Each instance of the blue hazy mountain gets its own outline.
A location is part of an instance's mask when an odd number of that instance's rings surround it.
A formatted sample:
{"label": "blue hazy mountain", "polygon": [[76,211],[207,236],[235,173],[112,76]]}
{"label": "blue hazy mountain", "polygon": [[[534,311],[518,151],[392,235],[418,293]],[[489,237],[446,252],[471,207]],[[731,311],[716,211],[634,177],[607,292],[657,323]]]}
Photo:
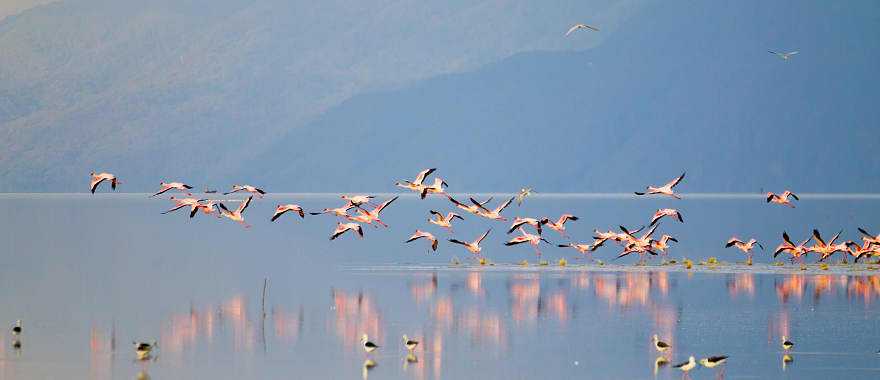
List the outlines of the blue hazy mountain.
{"label": "blue hazy mountain", "polygon": [[[437,77],[400,90],[356,96],[304,128],[294,130],[249,167],[272,167],[258,181],[269,186],[300,191],[345,190],[388,190],[395,179],[412,177],[421,168],[432,167],[458,191],[514,191],[525,184],[546,191],[633,191],[647,184],[661,184],[687,170],[686,191],[750,191],[792,189],[805,192],[869,192],[878,189],[880,116],[877,63],[880,58],[876,36],[878,7],[872,3],[805,6],[802,12],[784,15],[792,10],[762,3],[710,4],[691,2],[654,8],[641,14],[596,48],[579,52],[527,52],[470,73]],[[801,50],[786,62],[766,50]]]}
{"label": "blue hazy mountain", "polygon": [[[880,6],[873,2],[724,3],[670,2],[633,5],[628,2],[467,2],[426,5],[416,2],[329,2],[172,0],[151,2],[91,0],[41,6],[0,22],[0,191],[82,191],[89,170],[110,170],[124,177],[126,191],[149,191],[162,179],[183,179],[197,186],[221,187],[234,182],[252,182],[273,191],[383,191],[425,167],[440,167],[439,174],[461,191],[512,191],[526,184],[542,191],[630,191],[689,171],[683,191],[752,191],[791,188],[798,191],[876,191],[880,161],[874,153],[878,141],[878,41]],[[595,20],[603,31],[562,36],[568,24]],[[766,50],[800,51],[785,62]]]}

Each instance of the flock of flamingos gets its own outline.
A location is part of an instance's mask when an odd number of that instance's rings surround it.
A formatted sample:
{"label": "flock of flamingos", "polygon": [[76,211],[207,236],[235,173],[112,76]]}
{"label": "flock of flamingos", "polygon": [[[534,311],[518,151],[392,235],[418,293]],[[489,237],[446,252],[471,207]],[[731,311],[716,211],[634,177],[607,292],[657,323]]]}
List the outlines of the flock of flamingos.
{"label": "flock of flamingos", "polygon": [[[662,219],[669,217],[684,223],[682,213],[672,207],[656,210],[650,220],[647,231],[642,232],[645,226],[634,229],[619,226],[619,232],[594,230],[593,242],[557,244],[558,247],[571,248],[592,260],[592,253],[610,240],[622,248],[616,259],[636,253],[640,257],[639,264],[644,264],[646,257],[661,255],[665,263],[671,242],[679,242],[676,238],[667,234],[655,238],[655,233]],[[851,255],[855,261],[870,257],[880,257],[880,235],[872,235],[863,228],[857,228],[863,236],[861,244],[854,241],[837,242],[842,230],[826,241],[815,228],[810,237],[798,243],[791,240],[787,232],[783,232],[781,244],[774,250],[773,258],[784,253],[789,255],[791,261],[804,265],[806,254],[815,253],[821,263],[839,252],[844,263]],[[435,177],[429,186],[427,179],[437,168],[420,171],[412,181],[404,180],[397,182],[396,186],[416,193],[423,199],[430,195],[444,196],[459,210],[492,221],[509,221],[502,213],[515,199],[519,205],[534,192],[529,188],[523,188],[516,197],[512,197],[492,208],[488,204],[493,200],[479,201],[471,197],[465,202],[457,200],[446,192],[448,185],[443,179]],[[157,196],[175,189],[190,196],[185,198],[170,197],[175,206],[162,214],[188,208],[190,219],[200,212],[231,220],[249,228],[243,215],[254,197],[262,198],[266,191],[250,185],[233,185],[231,190],[223,195],[244,192],[252,194],[232,210],[219,200],[193,198],[190,191],[193,187],[181,182],[161,182],[159,191],[152,195]],[[363,225],[389,227],[381,219],[381,213],[399,197],[396,196],[377,204],[373,195],[342,195],[344,205],[308,213],[312,215],[330,214],[338,218],[336,227],[330,236],[331,241],[350,231],[362,238],[364,234]],[[547,227],[567,239],[566,222],[579,220],[575,215],[564,214],[555,219],[526,217],[515,217],[507,230],[507,234],[520,233],[505,242],[506,246],[529,244],[540,260],[540,243],[552,244],[542,234]],[[647,186],[645,191],[634,193],[639,196],[656,195],[682,199],[673,189],[686,177],[684,173],[660,187]],[[460,245],[484,263],[481,243],[493,230],[489,228],[473,240],[447,239],[451,243]],[[430,210],[431,218],[429,222],[452,233],[455,219],[463,220],[462,215],[451,211],[446,213]],[[755,246],[765,249],[756,239],[743,240],[733,236],[726,243],[725,247],[734,247],[746,254],[748,264],[752,263],[752,251]],[[92,172],[89,190],[93,193],[106,180],[114,191],[119,181],[114,174]],[[766,193],[766,202],[795,208],[791,200],[799,200],[797,195],[787,190],[780,194]],[[270,220],[274,222],[284,214],[293,213],[305,219],[306,211],[298,204],[282,204],[277,206]],[[429,242],[431,250],[438,250],[439,240],[433,233],[417,229],[406,243],[422,239]],[[813,245],[807,245],[813,239]]]}

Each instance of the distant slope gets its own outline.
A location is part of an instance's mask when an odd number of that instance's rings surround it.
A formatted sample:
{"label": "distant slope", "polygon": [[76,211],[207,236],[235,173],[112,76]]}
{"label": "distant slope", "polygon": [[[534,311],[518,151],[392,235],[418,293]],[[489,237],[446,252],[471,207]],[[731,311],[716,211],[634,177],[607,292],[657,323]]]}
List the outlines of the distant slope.
{"label": "distant slope", "polygon": [[[290,130],[297,129],[353,95],[402,86],[440,74],[467,71],[523,51],[539,49],[586,49],[613,32],[619,23],[642,7],[642,3],[604,1],[548,3],[517,0],[439,2],[375,0],[371,1],[211,0],[76,0],[36,7],[0,22],[0,191],[84,191],[89,170],[110,170],[126,178],[126,191],[150,190],[162,179],[182,178],[195,183],[228,181],[231,173],[243,172],[254,158]],[[569,39],[559,38],[573,20],[587,20],[603,26],[603,33],[585,33]]]}
{"label": "distant slope", "polygon": [[[880,83],[878,39],[865,37],[876,32],[877,5],[861,2],[856,8],[814,3],[781,22],[776,18],[788,10],[775,5],[677,3],[642,14],[596,49],[577,53],[551,52],[524,53],[471,73],[442,76],[399,90],[358,96],[333,109],[305,128],[292,130],[270,150],[249,164],[247,174],[266,187],[289,191],[390,190],[395,179],[408,178],[424,167],[440,167],[438,173],[458,191],[514,191],[526,184],[540,191],[632,191],[652,183],[660,184],[688,170],[682,191],[736,192],[779,191],[789,187],[801,192],[876,192],[880,187],[880,155],[875,154],[880,140]],[[770,48],[802,51],[788,63],[766,52]],[[693,15],[686,24],[680,22],[682,12]]]}

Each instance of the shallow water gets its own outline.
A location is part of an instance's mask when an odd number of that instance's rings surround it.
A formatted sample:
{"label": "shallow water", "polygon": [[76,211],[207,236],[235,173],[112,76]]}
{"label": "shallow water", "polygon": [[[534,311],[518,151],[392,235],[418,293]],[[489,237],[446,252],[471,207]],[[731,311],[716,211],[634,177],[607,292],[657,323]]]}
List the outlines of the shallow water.
{"label": "shallow water", "polygon": [[[138,195],[0,195],[0,260],[0,321],[24,320],[21,350],[12,349],[12,335],[0,336],[0,379],[75,378],[112,379],[147,375],[153,378],[360,378],[365,375],[359,337],[364,332],[383,347],[371,357],[379,365],[365,374],[371,378],[680,378],[682,374],[666,366],[653,373],[656,356],[649,339],[654,332],[674,346],[668,357],[675,363],[689,356],[731,355],[724,371],[725,378],[880,378],[879,278],[869,266],[833,266],[829,269],[768,266],[768,253],[757,253],[754,267],[726,263],[713,267],[632,267],[635,257],[612,261],[618,250],[609,246],[595,253],[606,266],[589,265],[574,252],[549,246],[541,249],[550,266],[537,266],[530,247],[503,247],[505,224],[465,216],[453,235],[469,241],[491,225],[493,232],[484,244],[485,257],[497,265],[479,267],[462,248],[442,243],[437,254],[429,254],[425,242],[401,243],[418,227],[446,236],[426,222],[428,209],[449,210],[448,201],[402,198],[382,213],[390,229],[366,228],[364,240],[348,236],[328,241],[335,219],[328,216],[268,220],[275,203],[295,201],[310,210],[337,205],[338,197],[285,195],[256,202],[245,212],[252,229],[201,215],[191,221],[183,214],[159,215],[171,203]],[[829,235],[845,228],[845,239],[856,239],[855,227],[876,228],[877,198],[803,198],[796,210],[767,206],[758,197],[699,198],[677,202],[609,197],[537,197],[507,211],[508,215],[556,216],[568,210],[582,219],[567,226],[572,237],[588,240],[592,230],[644,224],[656,208],[674,206],[683,211],[686,224],[663,220],[661,230],[680,238],[669,257],[699,261],[714,256],[728,263],[743,259],[737,251],[723,249],[723,242],[733,234],[758,237],[768,249],[777,246],[782,229],[803,240],[814,226]],[[158,339],[160,348],[153,361],[136,362],[130,341]],[[420,339],[416,362],[406,363],[401,334]],[[783,368],[780,340],[784,334],[796,342],[792,362]],[[717,371],[703,368],[693,371],[692,378],[715,378]],[[260,295],[265,277],[269,282],[263,319]],[[549,230],[545,235],[554,243],[567,241]],[[565,269],[554,265],[559,257],[570,260]],[[532,261],[529,267],[513,265],[523,259]],[[448,265],[454,256],[464,265]]]}

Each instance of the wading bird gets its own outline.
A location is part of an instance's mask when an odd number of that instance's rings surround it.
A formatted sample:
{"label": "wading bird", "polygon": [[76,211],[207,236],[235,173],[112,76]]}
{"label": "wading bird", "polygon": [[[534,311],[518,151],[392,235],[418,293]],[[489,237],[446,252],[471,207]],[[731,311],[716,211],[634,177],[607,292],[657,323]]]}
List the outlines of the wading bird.
{"label": "wading bird", "polygon": [[369,354],[370,353],[371,353],[380,347],[371,341],[369,339],[367,334],[363,334],[361,338],[361,342],[363,346],[364,351]]}
{"label": "wading bird", "polygon": [[589,25],[579,23],[572,26],[570,28],[566,33],[565,36],[569,36],[572,33],[578,30],[583,29],[588,29],[594,31],[599,31],[599,29]]}
{"label": "wading bird", "polygon": [[744,242],[736,237],[731,237],[725,245],[725,248],[735,247],[745,253],[747,257],[747,264],[751,266],[753,258],[752,250],[755,245],[759,246],[762,251],[764,248],[756,239],[752,238],[748,242]]}
{"label": "wading bird", "polygon": [[438,245],[438,241],[434,235],[428,232],[422,231],[417,229],[413,235],[409,239],[404,242],[409,243],[418,239],[423,238],[427,239],[431,244],[431,249],[436,252]]}
{"label": "wading bird", "polygon": [[464,220],[460,215],[452,212],[447,213],[445,216],[442,214],[434,210],[430,210],[429,213],[436,216],[436,219],[428,219],[429,222],[443,228],[447,229],[450,234],[452,231],[452,223],[453,219],[458,218],[456,219]]}
{"label": "wading bird", "polygon": [[790,59],[793,56],[799,53],[798,51],[784,52],[777,52],[769,50],[767,51],[772,54],[773,54],[786,61]]}
{"label": "wading bird", "polygon": [[[718,356],[712,356],[705,358],[700,359],[699,362],[703,367],[708,368],[713,368],[721,366],[726,363],[729,356],[723,355]],[[718,373],[718,377],[723,377],[723,366]]]}
{"label": "wading bird", "polygon": [[146,360],[150,359],[151,354],[154,349],[158,347],[157,343],[155,340],[151,343],[143,342],[132,342],[135,348],[136,355],[138,360]]}
{"label": "wading bird", "polygon": [[419,172],[415,178],[412,182],[404,180],[395,183],[396,186],[406,189],[411,190],[417,193],[421,193],[424,187],[423,183],[427,176],[433,173],[437,168],[431,168]]}
{"label": "wading bird", "polygon": [[415,340],[412,340],[407,337],[407,335],[403,335],[403,341],[404,345],[410,353],[415,350],[415,349],[419,344],[419,342]]}
{"label": "wading bird", "polygon": [[172,182],[168,183],[164,182],[160,182],[160,190],[151,196],[154,197],[161,194],[173,189],[176,189],[191,196],[193,194],[188,191],[193,187],[181,182]]}
{"label": "wading bird", "polygon": [[656,212],[654,214],[651,219],[650,226],[652,226],[658,222],[661,219],[667,216],[674,217],[680,222],[683,223],[683,218],[681,214],[678,210],[666,208],[667,209],[660,209]]}
{"label": "wading bird", "polygon": [[661,353],[665,352],[669,350],[671,346],[667,343],[659,339],[659,336],[655,333],[652,338],[653,345],[656,350]]}
{"label": "wading bird", "polygon": [[246,223],[243,217],[243,213],[249,205],[252,200],[253,196],[249,196],[249,197],[239,204],[238,208],[234,211],[230,211],[221,201],[218,206],[221,208],[221,216],[229,219],[242,225],[246,228],[250,228],[250,225]]}
{"label": "wading bird", "polygon": [[227,195],[243,191],[250,193],[257,196],[258,198],[262,198],[266,193],[265,191],[259,188],[249,185],[240,185],[234,184],[232,187],[232,191],[224,193],[222,194]]}
{"label": "wading bird", "polygon": [[565,231],[565,223],[569,220],[573,221],[577,221],[579,218],[571,214],[563,214],[554,222],[545,217],[540,221],[544,224],[551,229],[557,232],[562,236],[567,238],[568,236]]}
{"label": "wading bird", "polygon": [[690,356],[688,360],[688,361],[677,364],[672,367],[682,370],[685,375],[685,378],[689,378],[689,371],[695,368],[696,366],[696,362],[694,357]]}
{"label": "wading bird", "polygon": [[640,237],[636,237],[633,232],[628,231],[625,226],[618,226],[626,236],[624,241],[626,244],[623,252],[616,257],[618,259],[632,253],[636,253],[640,256],[639,264],[644,264],[645,254],[658,255],[653,250],[651,235],[655,232],[657,225],[655,225]]}
{"label": "wading bird", "polygon": [[286,213],[291,211],[297,214],[304,219],[305,212],[300,205],[294,204],[286,204],[282,205],[277,205],[274,213],[270,220],[274,222],[276,220],[282,215]]}
{"label": "wading bird", "polygon": [[108,173],[104,172],[96,174],[95,172],[91,172],[90,186],[90,190],[93,195],[97,188],[100,183],[106,180],[110,181],[111,189],[115,191],[118,184],[120,183],[115,175]]}
{"label": "wading bird", "polygon": [[362,227],[356,223],[343,223],[337,222],[336,228],[330,238],[331,241],[348,231],[353,231],[358,234],[362,239],[364,235]]}
{"label": "wading bird", "polygon": [[649,186],[646,188],[647,192],[635,192],[635,194],[640,196],[648,194],[648,195],[655,194],[665,195],[673,197],[677,199],[682,199],[679,195],[675,194],[673,189],[685,176],[685,172],[683,174],[662,186],[658,187]]}
{"label": "wading bird", "polygon": [[12,336],[16,336],[20,335],[23,331],[22,325],[22,321],[20,319],[15,322],[15,323],[11,329]]}
{"label": "wading bird", "polygon": [[786,190],[780,195],[770,192],[766,193],[766,203],[773,203],[787,206],[792,208],[796,208],[789,199],[789,195],[794,199],[799,201],[799,197],[795,194],[788,190]]}
{"label": "wading bird", "polygon": [[466,242],[455,239],[449,239],[450,242],[464,246],[465,248],[473,254],[479,255],[481,251],[480,242],[486,238],[486,236],[491,232],[491,228],[475,240],[471,242]]}
{"label": "wading bird", "polygon": [[473,198],[468,198],[472,203],[479,208],[477,215],[491,220],[504,221],[508,220],[502,216],[501,217],[501,212],[510,205],[514,198],[513,197],[500,204],[499,206],[492,210],[490,210],[485,207],[480,203]]}
{"label": "wading bird", "polygon": [[794,347],[794,343],[792,341],[788,340],[786,336],[784,334],[781,339],[782,343],[781,344],[782,348],[787,351],[792,349]]}
{"label": "wading bird", "polygon": [[504,244],[507,246],[511,246],[524,243],[529,243],[533,248],[539,260],[541,256],[541,252],[538,246],[542,241],[549,244],[551,243],[539,235],[531,234],[525,232],[520,226],[519,230],[522,235],[514,237]]}

